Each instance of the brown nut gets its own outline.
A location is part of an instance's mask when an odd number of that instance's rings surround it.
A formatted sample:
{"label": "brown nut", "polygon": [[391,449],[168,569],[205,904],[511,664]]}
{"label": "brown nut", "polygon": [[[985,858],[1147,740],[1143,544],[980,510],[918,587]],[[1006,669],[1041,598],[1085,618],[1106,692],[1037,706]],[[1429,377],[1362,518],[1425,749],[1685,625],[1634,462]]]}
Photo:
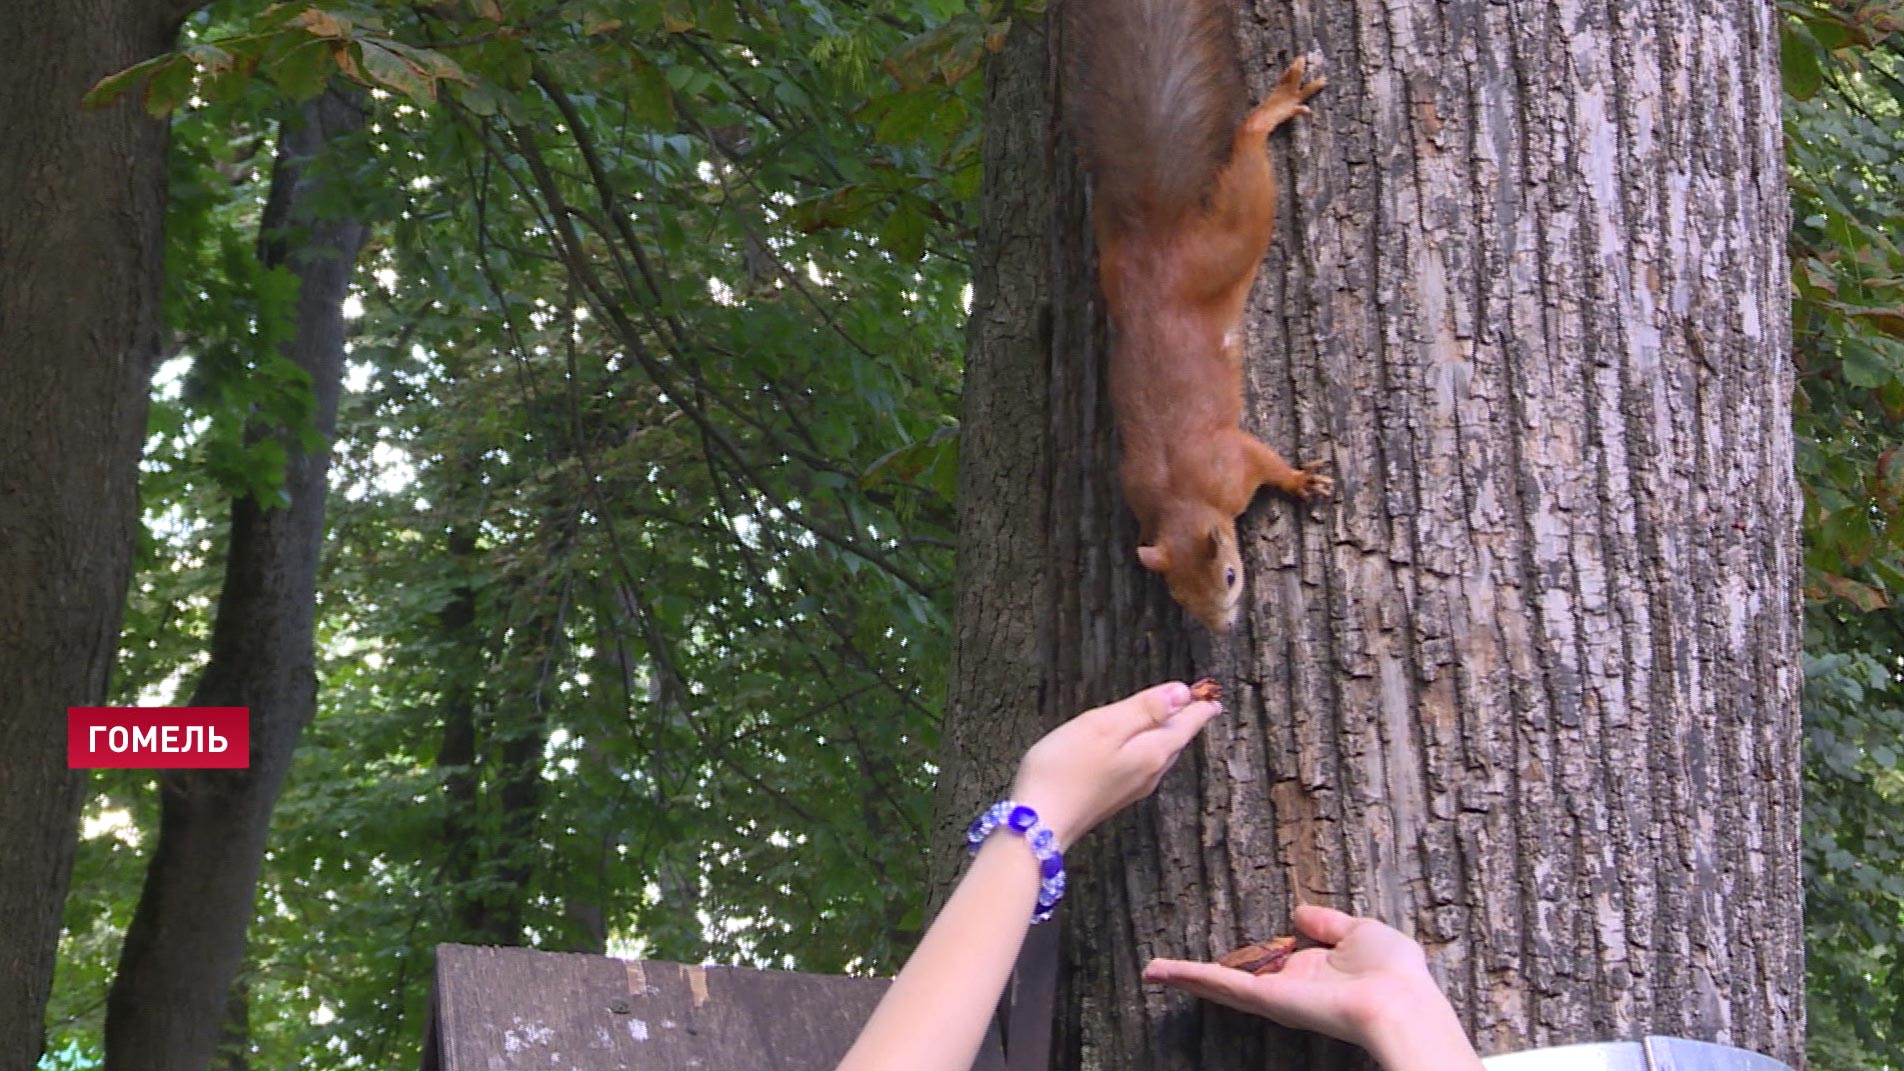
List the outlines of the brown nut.
{"label": "brown nut", "polygon": [[1221,686],[1212,678],[1202,678],[1190,686],[1190,693],[1193,701],[1204,702],[1213,702],[1220,701],[1222,694]]}
{"label": "brown nut", "polygon": [[1279,972],[1286,964],[1290,956],[1297,950],[1298,940],[1293,936],[1281,936],[1262,942],[1250,944],[1229,952],[1218,959],[1218,964],[1228,968],[1246,971],[1257,976]]}

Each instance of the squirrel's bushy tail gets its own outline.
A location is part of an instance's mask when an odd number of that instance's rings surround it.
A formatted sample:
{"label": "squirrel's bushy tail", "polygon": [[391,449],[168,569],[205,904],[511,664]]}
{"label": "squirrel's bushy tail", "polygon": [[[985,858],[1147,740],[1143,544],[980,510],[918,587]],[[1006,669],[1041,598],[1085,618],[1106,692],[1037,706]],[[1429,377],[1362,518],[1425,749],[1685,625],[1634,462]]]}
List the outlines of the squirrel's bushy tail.
{"label": "squirrel's bushy tail", "polygon": [[1199,203],[1229,155],[1233,135],[1249,104],[1233,29],[1232,0],[1063,0],[1067,78],[1065,108],[1086,167],[1092,175],[1098,211],[1119,222],[1165,223]]}

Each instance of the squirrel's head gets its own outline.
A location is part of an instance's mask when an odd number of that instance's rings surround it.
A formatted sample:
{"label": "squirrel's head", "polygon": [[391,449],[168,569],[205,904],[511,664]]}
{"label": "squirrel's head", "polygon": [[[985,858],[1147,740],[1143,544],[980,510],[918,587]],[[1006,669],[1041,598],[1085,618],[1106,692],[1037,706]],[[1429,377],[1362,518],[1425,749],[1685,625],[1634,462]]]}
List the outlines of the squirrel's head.
{"label": "squirrel's head", "polygon": [[1243,587],[1243,568],[1235,536],[1234,520],[1218,517],[1193,524],[1161,527],[1154,542],[1138,547],[1138,555],[1145,568],[1163,575],[1172,597],[1212,633],[1227,633],[1238,617]]}

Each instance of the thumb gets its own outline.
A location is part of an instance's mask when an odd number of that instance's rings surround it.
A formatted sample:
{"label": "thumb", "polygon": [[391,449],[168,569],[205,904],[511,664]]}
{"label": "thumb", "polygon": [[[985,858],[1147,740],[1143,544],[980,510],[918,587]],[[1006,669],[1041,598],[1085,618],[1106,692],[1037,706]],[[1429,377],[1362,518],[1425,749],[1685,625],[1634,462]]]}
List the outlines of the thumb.
{"label": "thumb", "polygon": [[1293,911],[1292,920],[1295,929],[1302,934],[1324,945],[1333,947],[1347,938],[1350,932],[1360,920],[1353,916],[1332,908],[1319,905],[1300,905]]}
{"label": "thumb", "polygon": [[1182,751],[1209,722],[1222,713],[1223,707],[1218,702],[1192,702],[1189,706],[1183,707],[1157,727],[1157,731],[1168,745],[1172,756]]}
{"label": "thumb", "polygon": [[1126,740],[1140,733],[1157,727],[1191,702],[1190,687],[1181,681],[1169,681],[1137,693],[1123,700],[1098,709],[1095,713],[1103,715],[1104,719],[1116,727],[1119,740]]}

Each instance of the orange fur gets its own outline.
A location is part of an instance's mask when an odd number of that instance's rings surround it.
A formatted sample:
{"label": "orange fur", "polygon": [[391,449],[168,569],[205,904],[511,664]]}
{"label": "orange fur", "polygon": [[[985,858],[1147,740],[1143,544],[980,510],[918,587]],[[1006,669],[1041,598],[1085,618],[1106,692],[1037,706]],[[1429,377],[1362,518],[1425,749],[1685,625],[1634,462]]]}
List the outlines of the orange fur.
{"label": "orange fur", "polygon": [[[1220,65],[1235,62],[1225,0],[1103,0],[1092,8],[1071,0],[1070,32],[1080,56],[1071,81],[1081,149],[1095,186],[1094,222],[1101,285],[1114,331],[1109,384],[1124,449],[1120,473],[1125,497],[1140,522],[1140,561],[1163,576],[1174,598],[1214,633],[1234,624],[1244,586],[1234,523],[1263,485],[1302,500],[1330,495],[1334,486],[1314,462],[1297,469],[1239,426],[1242,409],[1242,313],[1275,224],[1275,181],[1266,152],[1266,137],[1285,121],[1309,112],[1303,101],[1322,88],[1324,79],[1305,80],[1305,61],[1293,61],[1265,100],[1235,123],[1229,93],[1242,91]],[[1138,47],[1139,56],[1122,56],[1146,30],[1177,48]],[[1146,78],[1170,88],[1142,101]],[[1175,126],[1165,124],[1167,108],[1179,109]],[[1210,149],[1213,122],[1218,132],[1216,151]]]}

